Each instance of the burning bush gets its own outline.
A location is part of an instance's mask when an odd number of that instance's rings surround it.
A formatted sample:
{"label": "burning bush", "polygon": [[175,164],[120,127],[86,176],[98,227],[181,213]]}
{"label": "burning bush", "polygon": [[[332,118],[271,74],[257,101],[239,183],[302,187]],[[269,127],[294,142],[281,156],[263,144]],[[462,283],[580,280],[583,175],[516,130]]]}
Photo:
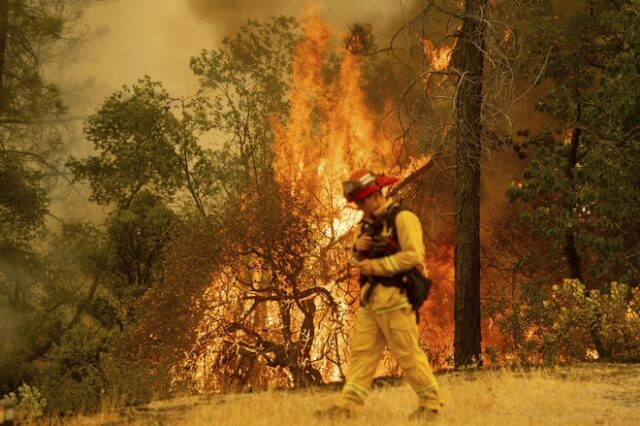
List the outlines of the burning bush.
{"label": "burning bush", "polygon": [[206,348],[199,361],[199,371],[205,388],[243,390],[273,386],[302,386],[321,383],[327,371],[327,357],[331,357],[331,341],[335,340],[334,331],[318,333],[321,321],[336,317],[339,306],[331,290],[331,283],[346,285],[348,280],[345,271],[330,265],[329,257],[336,256],[335,250],[345,253],[345,248],[339,244],[319,250],[316,244],[319,230],[315,226],[314,217],[307,214],[310,210],[305,201],[289,197],[284,190],[279,196],[256,193],[246,195],[227,227],[229,244],[224,247],[220,270],[214,274],[214,278],[205,295],[205,319],[201,327],[200,347]]}

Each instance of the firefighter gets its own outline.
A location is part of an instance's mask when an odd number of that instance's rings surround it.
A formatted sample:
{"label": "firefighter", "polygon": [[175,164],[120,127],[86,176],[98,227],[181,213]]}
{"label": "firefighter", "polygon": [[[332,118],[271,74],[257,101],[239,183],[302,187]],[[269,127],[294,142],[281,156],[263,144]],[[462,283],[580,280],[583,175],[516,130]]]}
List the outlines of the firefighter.
{"label": "firefighter", "polygon": [[[353,246],[354,262],[360,270],[361,278],[360,306],[357,313],[354,339],[346,381],[340,395],[340,401],[332,407],[317,414],[333,417],[351,417],[355,412],[355,408],[363,404],[368,393],[385,344],[404,371],[405,378],[418,396],[418,407],[409,417],[420,419],[435,418],[443,406],[438,391],[438,384],[425,354],[418,344],[416,317],[399,278],[406,271],[423,262],[424,250],[421,225],[417,216],[408,209],[401,210],[395,217],[393,230],[384,224],[384,218],[398,204],[382,195],[381,189],[396,182],[396,178],[375,174],[367,170],[359,170],[352,173],[343,184],[345,198],[350,202],[354,202],[365,215],[358,228]],[[387,255],[370,256],[374,249],[381,244],[392,246]]]}

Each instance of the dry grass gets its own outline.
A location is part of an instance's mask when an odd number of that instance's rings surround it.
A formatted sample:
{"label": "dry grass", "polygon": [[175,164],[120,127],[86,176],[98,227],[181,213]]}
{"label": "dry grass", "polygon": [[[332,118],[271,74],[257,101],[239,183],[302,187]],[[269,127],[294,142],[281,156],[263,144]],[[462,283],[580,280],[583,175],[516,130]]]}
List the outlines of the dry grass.
{"label": "dry grass", "polygon": [[[439,375],[445,409],[435,424],[458,425],[640,425],[640,365],[589,364],[527,371],[507,370],[491,370],[450,372]],[[149,425],[214,425],[218,426],[297,425],[329,425],[332,421],[316,419],[313,414],[317,410],[330,406],[337,398],[337,391],[317,390],[225,395],[186,398],[154,403],[144,407],[133,408],[118,412],[106,412],[92,418],[77,418],[64,423],[72,425],[117,425],[126,424]],[[384,426],[417,424],[406,419],[408,415],[415,407],[416,397],[406,384],[375,389],[354,420],[334,423],[355,426]]]}

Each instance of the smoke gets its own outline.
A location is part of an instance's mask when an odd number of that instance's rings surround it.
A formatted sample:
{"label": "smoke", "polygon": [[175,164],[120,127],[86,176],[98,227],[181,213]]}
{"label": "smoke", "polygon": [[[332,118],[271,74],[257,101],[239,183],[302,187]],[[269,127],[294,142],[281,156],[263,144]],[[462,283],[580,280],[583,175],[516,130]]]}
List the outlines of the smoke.
{"label": "smoke", "polygon": [[6,302],[0,299],[0,360],[4,361],[10,355],[15,351],[18,345],[19,336],[18,331],[21,325],[22,318],[17,316],[15,308],[14,308]]}
{"label": "smoke", "polygon": [[244,24],[248,19],[259,20],[263,20],[272,16],[282,15],[297,16],[302,10],[303,5],[300,1],[286,0],[273,0],[268,2],[245,0],[240,0],[231,2],[223,0],[187,0],[188,8],[196,18],[216,28],[217,32],[224,34],[228,32],[232,32]]}
{"label": "smoke", "polygon": [[[64,155],[83,158],[94,153],[93,146],[84,139],[82,129],[86,118],[97,110],[105,98],[126,85],[130,86],[146,75],[161,83],[173,97],[190,96],[198,90],[198,81],[189,68],[189,59],[199,54],[202,49],[214,47],[220,38],[211,27],[195,18],[184,2],[148,0],[98,2],[85,9],[81,23],[72,35],[78,39],[77,50],[59,59],[55,65],[47,69],[47,76],[61,88],[65,103],[68,107],[65,140],[69,142]],[[87,201],[90,191],[86,185],[75,183],[72,189],[66,180],[55,192],[51,208],[53,216],[66,220],[99,220],[105,216],[105,210]]]}
{"label": "smoke", "polygon": [[280,15],[299,17],[304,16],[307,10],[314,10],[316,14],[327,22],[339,32],[346,32],[348,25],[357,22],[365,22],[373,24],[374,30],[379,39],[387,41],[401,22],[401,18],[412,10],[415,0],[397,0],[393,1],[371,0],[364,2],[346,2],[342,0],[326,0],[316,3],[308,1],[294,0],[274,0],[266,2],[251,0],[240,0],[232,2],[225,0],[187,0],[188,8],[197,19],[208,24],[220,35],[231,35],[249,19],[256,20],[263,20]]}

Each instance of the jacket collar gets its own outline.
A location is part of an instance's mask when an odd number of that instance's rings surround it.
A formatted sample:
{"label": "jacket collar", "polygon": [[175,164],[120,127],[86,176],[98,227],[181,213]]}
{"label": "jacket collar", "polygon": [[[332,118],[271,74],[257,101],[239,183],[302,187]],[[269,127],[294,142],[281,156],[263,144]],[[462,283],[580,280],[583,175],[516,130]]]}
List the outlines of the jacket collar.
{"label": "jacket collar", "polygon": [[390,198],[389,198],[374,212],[374,216],[377,218],[384,216],[390,207],[394,204],[394,200]]}

